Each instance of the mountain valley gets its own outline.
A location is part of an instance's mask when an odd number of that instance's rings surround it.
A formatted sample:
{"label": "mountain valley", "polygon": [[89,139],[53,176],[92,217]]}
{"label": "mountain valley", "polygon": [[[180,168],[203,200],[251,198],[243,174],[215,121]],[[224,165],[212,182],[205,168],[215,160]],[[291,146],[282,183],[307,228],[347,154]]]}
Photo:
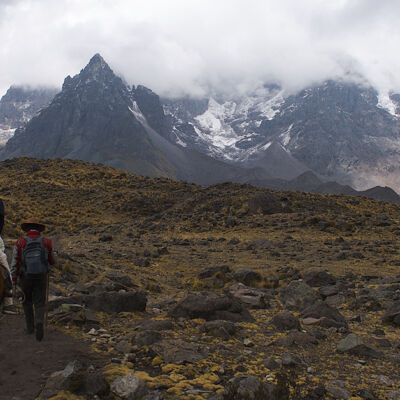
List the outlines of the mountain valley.
{"label": "mountain valley", "polygon": [[[398,205],[360,197],[277,191],[232,183],[204,187],[165,178],[146,178],[101,165],[74,160],[17,158],[0,163],[0,194],[6,205],[5,240],[8,252],[20,234],[19,223],[34,214],[47,226],[46,234],[53,239],[58,261],[51,273],[49,328],[87,345],[88,353],[70,364],[63,372],[65,379],[50,377],[36,389],[40,399],[123,399],[122,386],[145,399],[208,399],[221,400],[244,399],[246,393],[256,399],[329,399],[333,398],[394,399],[400,392],[398,369],[399,330],[399,266],[400,210]],[[0,321],[0,334],[7,326],[7,319],[20,316],[7,316]],[[18,379],[21,366],[13,366],[16,373],[7,379]],[[49,331],[49,346],[55,334]],[[72,340],[66,339],[66,348],[70,348]],[[71,357],[79,356],[71,350]]]}

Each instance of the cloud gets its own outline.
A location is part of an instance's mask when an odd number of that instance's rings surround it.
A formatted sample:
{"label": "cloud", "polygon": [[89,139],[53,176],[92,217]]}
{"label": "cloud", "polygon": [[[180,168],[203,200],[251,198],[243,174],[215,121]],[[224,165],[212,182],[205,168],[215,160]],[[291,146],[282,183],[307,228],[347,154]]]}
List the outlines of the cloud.
{"label": "cloud", "polygon": [[215,90],[229,92],[246,91],[266,81],[278,82],[288,89],[294,91],[312,83],[329,78],[344,77],[351,80],[360,75],[380,89],[400,91],[400,53],[398,49],[400,30],[396,16],[400,15],[400,3],[396,0],[337,0],[330,2],[323,0],[217,0],[150,0],[144,1],[130,0],[2,0],[0,4],[0,35],[2,42],[0,49],[0,91],[2,95],[11,84],[61,85],[65,76],[76,74],[96,52],[101,53],[111,67],[131,84],[143,84],[164,95],[190,94],[200,96]]}

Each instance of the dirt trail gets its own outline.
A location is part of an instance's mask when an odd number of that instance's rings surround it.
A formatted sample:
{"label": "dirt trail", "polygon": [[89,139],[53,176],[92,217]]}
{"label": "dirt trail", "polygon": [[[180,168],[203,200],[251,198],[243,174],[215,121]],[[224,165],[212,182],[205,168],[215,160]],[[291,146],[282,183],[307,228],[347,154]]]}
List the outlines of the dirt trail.
{"label": "dirt trail", "polygon": [[87,344],[75,341],[70,337],[49,328],[42,342],[36,342],[34,335],[27,335],[24,331],[24,321],[22,316],[4,316],[0,314],[0,400],[28,400],[35,399],[49,375],[54,372],[63,369],[71,361],[87,356],[89,350]]}

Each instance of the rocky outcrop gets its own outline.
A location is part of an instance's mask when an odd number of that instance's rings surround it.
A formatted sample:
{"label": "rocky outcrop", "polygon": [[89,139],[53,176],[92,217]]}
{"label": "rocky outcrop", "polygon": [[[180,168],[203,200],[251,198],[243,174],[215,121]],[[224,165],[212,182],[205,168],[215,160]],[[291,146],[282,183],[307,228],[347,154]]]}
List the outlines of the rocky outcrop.
{"label": "rocky outcrop", "polygon": [[252,321],[254,320],[250,313],[236,300],[229,296],[213,294],[201,294],[197,295],[190,295],[182,300],[169,311],[169,316],[176,318],[202,318],[209,321],[212,320],[226,320],[235,322],[244,321]]}

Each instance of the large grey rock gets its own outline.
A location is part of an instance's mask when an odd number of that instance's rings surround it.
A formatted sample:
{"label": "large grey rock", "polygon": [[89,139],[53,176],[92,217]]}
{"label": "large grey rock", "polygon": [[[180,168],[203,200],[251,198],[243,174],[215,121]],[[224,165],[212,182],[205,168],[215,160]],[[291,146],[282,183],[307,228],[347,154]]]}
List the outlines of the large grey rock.
{"label": "large grey rock", "polygon": [[238,300],[248,308],[258,309],[262,309],[266,308],[269,304],[268,297],[265,291],[249,287],[241,283],[237,283],[228,287],[225,291]]}
{"label": "large grey rock", "polygon": [[227,274],[231,272],[230,268],[228,266],[224,265],[222,266],[210,267],[200,271],[199,276],[198,274],[199,279],[204,279],[213,277],[215,274],[220,273]]}
{"label": "large grey rock", "polygon": [[[264,385],[262,381],[257,377],[252,375],[239,375],[229,380],[229,388],[230,389],[226,390],[226,394],[230,393],[234,393],[236,398],[241,398],[245,399],[254,400],[259,398],[263,398],[262,395],[266,393],[267,389]],[[236,397],[239,395],[240,397]]]}
{"label": "large grey rock", "polygon": [[378,358],[382,355],[378,350],[371,346],[364,344],[363,340],[358,336],[352,333],[351,333],[339,342],[337,346],[337,351],[341,353],[348,353],[353,354],[360,357],[365,357]]}
{"label": "large grey rock", "polygon": [[400,301],[396,301],[387,311],[386,310],[382,317],[382,322],[385,323],[390,323],[396,326],[400,326]]}
{"label": "large grey rock", "polygon": [[88,295],[84,300],[88,307],[96,311],[101,311],[109,313],[129,312],[140,311],[144,311],[146,307],[147,299],[145,292],[135,290],[123,293],[104,293],[100,295]]}
{"label": "large grey rock", "polygon": [[250,269],[244,268],[240,268],[234,272],[233,277],[235,280],[249,286],[256,284],[262,280],[262,276],[257,272]]}
{"label": "large grey rock", "polygon": [[174,329],[174,324],[169,320],[143,320],[137,326],[139,330],[148,330],[159,331],[170,330]]}
{"label": "large grey rock", "polygon": [[326,271],[322,270],[311,270],[306,273],[303,277],[304,280],[309,286],[318,287],[330,285],[334,285],[336,282],[336,278],[330,274]]}
{"label": "large grey rock", "polygon": [[347,323],[343,315],[337,310],[326,303],[321,301],[319,301],[314,304],[304,309],[301,315],[304,319],[309,318],[314,318],[319,320],[318,325],[326,328],[333,327],[339,328],[342,327],[347,327]]}
{"label": "large grey rock", "polygon": [[148,346],[154,343],[158,342],[162,340],[162,337],[160,333],[156,331],[150,330],[142,330],[144,331],[139,331],[134,333],[132,336],[131,341],[133,345],[136,345],[140,347],[144,346]]}
{"label": "large grey rock", "polygon": [[216,320],[214,321],[209,321],[205,323],[200,327],[200,331],[207,334],[227,340],[236,333],[237,329],[233,322],[220,320]]}
{"label": "large grey rock", "polygon": [[180,339],[176,340],[171,340],[162,341],[151,346],[151,349],[162,358],[164,362],[173,364],[192,363],[200,361],[207,357],[208,353],[208,349],[206,347],[202,346],[197,343],[186,342]]}
{"label": "large grey rock", "polygon": [[140,378],[133,374],[129,374],[123,377],[120,377],[113,381],[110,388],[112,393],[118,396],[122,399],[130,400],[134,400],[142,398],[147,392],[145,384]]}
{"label": "large grey rock", "polygon": [[77,304],[86,306],[92,310],[110,313],[144,311],[147,303],[147,298],[145,293],[139,290],[133,290],[124,293],[114,292],[100,291],[93,294],[85,295],[79,295],[68,297],[60,297],[49,302],[49,311],[53,310],[64,304]]}
{"label": "large grey rock", "polygon": [[282,338],[279,338],[276,343],[278,344],[286,347],[298,345],[301,346],[315,345],[318,344],[318,340],[315,337],[308,333],[295,330],[289,332],[287,336]]}
{"label": "large grey rock", "polygon": [[282,331],[295,329],[298,330],[300,329],[300,323],[297,317],[296,317],[291,313],[289,311],[285,311],[283,312],[278,314],[273,317],[270,321],[271,324],[275,326],[278,330]]}
{"label": "large grey rock", "polygon": [[280,298],[285,308],[291,310],[302,311],[307,307],[315,303],[317,299],[317,295],[315,291],[308,285],[302,280],[296,281],[291,281],[288,286],[281,289],[280,294]]}
{"label": "large grey rock", "polygon": [[236,322],[251,322],[255,320],[248,311],[243,306],[239,301],[229,296],[210,293],[212,294],[201,294],[197,295],[193,294],[188,296],[178,303],[169,311],[168,315],[175,318],[181,317],[194,319],[197,318],[202,318],[206,320],[228,320]]}
{"label": "large grey rock", "polygon": [[53,373],[47,381],[44,388],[41,393],[39,397],[41,399],[47,399],[55,396],[58,392],[63,390],[68,391],[73,393],[79,391],[83,389],[85,385],[85,371],[83,366],[81,362],[75,360],[67,365],[64,370],[58,371]]}

